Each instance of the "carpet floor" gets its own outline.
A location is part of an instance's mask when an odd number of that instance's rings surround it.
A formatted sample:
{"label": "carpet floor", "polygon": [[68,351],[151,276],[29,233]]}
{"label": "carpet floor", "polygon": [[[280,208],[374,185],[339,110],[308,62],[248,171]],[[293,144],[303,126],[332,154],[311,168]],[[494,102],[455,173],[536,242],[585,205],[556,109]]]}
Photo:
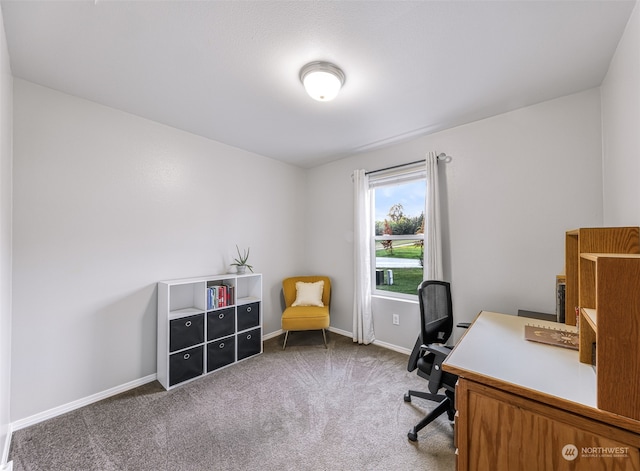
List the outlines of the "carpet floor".
{"label": "carpet floor", "polygon": [[290,334],[286,350],[282,350],[282,336],[265,341],[264,353],[169,391],[154,382],[13,433],[10,455],[14,471],[143,471],[203,471],[207,470],[270,471],[413,470],[454,471],[453,426],[445,414],[420,432],[418,442],[409,442],[406,432],[436,405],[418,398],[407,404],[402,399],[407,389],[426,390],[427,382],[406,370],[407,356],[375,345],[355,345],[350,338],[327,332],[329,348],[325,350],[320,332],[296,332]]}

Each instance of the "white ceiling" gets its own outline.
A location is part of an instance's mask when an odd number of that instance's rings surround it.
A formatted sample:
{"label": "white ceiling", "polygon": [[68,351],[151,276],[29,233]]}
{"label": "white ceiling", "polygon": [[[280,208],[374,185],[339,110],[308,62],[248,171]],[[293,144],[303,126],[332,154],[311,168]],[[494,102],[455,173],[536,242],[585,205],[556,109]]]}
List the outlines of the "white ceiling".
{"label": "white ceiling", "polygon": [[[636,1],[619,0],[491,1],[143,1],[82,0],[68,1],[1,1],[13,75],[27,80],[247,150],[307,168],[354,153],[447,128],[600,85]],[[321,104],[306,96],[297,76],[304,63],[317,60],[331,61],[343,69],[347,78],[343,89],[335,101]]]}

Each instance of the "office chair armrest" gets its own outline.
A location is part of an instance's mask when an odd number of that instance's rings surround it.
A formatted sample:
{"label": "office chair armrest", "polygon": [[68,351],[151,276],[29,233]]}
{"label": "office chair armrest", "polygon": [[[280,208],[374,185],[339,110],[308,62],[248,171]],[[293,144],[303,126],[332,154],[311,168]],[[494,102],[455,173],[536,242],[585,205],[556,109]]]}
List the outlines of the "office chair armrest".
{"label": "office chair armrest", "polygon": [[457,327],[462,328],[468,329],[471,325],[471,323],[466,323],[466,322],[464,323],[459,323],[458,322]]}
{"label": "office chair armrest", "polygon": [[434,355],[433,365],[429,377],[429,389],[431,393],[436,394],[440,388],[442,383],[442,364],[451,351],[451,347],[440,345],[431,344],[423,346],[426,350]]}
{"label": "office chair armrest", "polygon": [[429,352],[433,353],[436,357],[436,362],[441,363],[448,356],[451,351],[451,347],[449,347],[442,345],[430,344],[428,345],[423,345],[422,348]]}

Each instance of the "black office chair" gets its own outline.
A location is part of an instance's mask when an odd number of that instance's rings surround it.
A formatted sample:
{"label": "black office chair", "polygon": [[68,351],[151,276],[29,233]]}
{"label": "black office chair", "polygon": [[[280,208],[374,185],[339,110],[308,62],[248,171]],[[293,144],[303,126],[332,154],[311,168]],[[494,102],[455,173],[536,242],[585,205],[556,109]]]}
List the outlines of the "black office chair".
{"label": "black office chair", "polygon": [[[429,280],[421,283],[418,290],[421,318],[421,332],[410,356],[407,369],[411,372],[417,368],[417,374],[429,381],[428,386],[429,392],[409,390],[404,397],[404,402],[411,402],[411,397],[415,396],[439,403],[430,413],[408,432],[408,439],[416,442],[418,432],[446,411],[449,420],[454,420],[455,410],[455,387],[458,376],[442,371],[442,364],[450,352],[452,347],[448,347],[444,345],[451,335],[453,327],[453,316],[450,283],[442,281],[436,281]],[[459,327],[467,327],[470,325],[460,323]],[[444,394],[437,393],[444,388]]]}

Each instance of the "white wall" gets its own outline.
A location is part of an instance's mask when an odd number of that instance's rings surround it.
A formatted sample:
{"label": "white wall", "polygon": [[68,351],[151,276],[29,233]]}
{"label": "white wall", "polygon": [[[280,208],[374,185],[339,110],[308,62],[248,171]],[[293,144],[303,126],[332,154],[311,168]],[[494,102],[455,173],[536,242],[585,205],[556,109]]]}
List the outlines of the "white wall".
{"label": "white wall", "polygon": [[[518,309],[555,312],[555,277],[564,269],[564,232],[573,228],[603,224],[602,198],[600,101],[599,90],[593,89],[378,150],[354,156],[309,170],[309,212],[311,216],[307,234],[309,245],[324,249],[310,251],[310,266],[317,272],[327,273],[335,279],[335,295],[332,302],[332,326],[351,332],[352,259],[352,186],[350,175],[356,167],[371,170],[421,159],[430,150],[447,153],[453,160],[440,167],[442,181],[445,264],[445,277],[452,281],[453,301],[458,321],[471,321],[481,309],[516,314]],[[376,300],[373,304],[376,336],[379,341],[408,349],[413,346],[419,327],[419,311],[416,303]],[[392,326],[390,315],[395,312],[401,315],[401,326]]]}
{"label": "white wall", "polygon": [[638,180],[640,173],[640,5],[636,5],[623,36],[619,44],[602,87],[603,156],[604,174],[604,223],[611,226],[640,225],[640,187]]}
{"label": "white wall", "polygon": [[[10,382],[11,360],[11,288],[12,248],[11,244],[12,222],[12,114],[13,101],[12,94],[13,81],[10,67],[2,14],[0,9],[0,460],[4,460],[8,455],[8,446],[7,439],[10,420]],[[0,461],[0,465],[5,461]]]}
{"label": "white wall", "polygon": [[299,270],[303,252],[299,218],[305,206],[304,170],[23,81],[15,78],[14,109],[14,228],[12,422],[156,373],[156,281],[226,272],[237,245],[252,248],[250,261],[263,277],[265,334],[280,330],[280,280]]}

